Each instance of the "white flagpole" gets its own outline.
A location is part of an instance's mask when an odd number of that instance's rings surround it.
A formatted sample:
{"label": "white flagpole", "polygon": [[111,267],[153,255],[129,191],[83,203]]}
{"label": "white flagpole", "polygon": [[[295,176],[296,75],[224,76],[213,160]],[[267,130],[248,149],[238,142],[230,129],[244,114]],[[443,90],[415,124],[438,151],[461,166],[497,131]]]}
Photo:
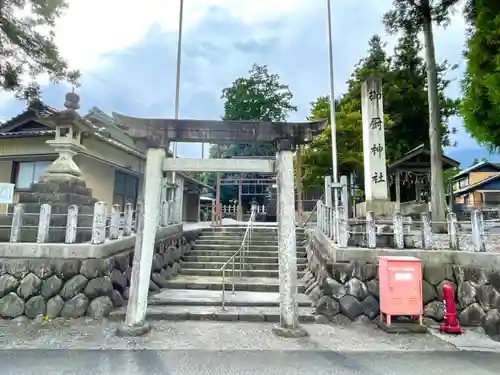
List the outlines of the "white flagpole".
{"label": "white flagpole", "polygon": [[[176,78],[175,101],[175,108],[174,118],[176,121],[179,117],[180,95],[180,82],[181,68],[182,46],[183,17],[184,4],[184,0],[180,0],[179,16],[178,33],[177,57],[176,68]],[[173,158],[177,158],[177,142],[172,142],[173,154]],[[176,182],[176,174],[175,170],[172,174],[172,183],[175,184]]]}
{"label": "white flagpole", "polygon": [[[336,136],[335,104],[334,89],[334,81],[333,58],[333,47],[332,32],[331,9],[331,0],[327,0],[327,5],[328,9],[327,13],[328,19],[328,35],[329,57],[329,64],[330,86],[330,112],[331,134],[332,159],[333,179],[333,183],[338,183],[338,168]],[[338,209],[338,194],[333,194],[334,201],[334,205],[335,209]]]}

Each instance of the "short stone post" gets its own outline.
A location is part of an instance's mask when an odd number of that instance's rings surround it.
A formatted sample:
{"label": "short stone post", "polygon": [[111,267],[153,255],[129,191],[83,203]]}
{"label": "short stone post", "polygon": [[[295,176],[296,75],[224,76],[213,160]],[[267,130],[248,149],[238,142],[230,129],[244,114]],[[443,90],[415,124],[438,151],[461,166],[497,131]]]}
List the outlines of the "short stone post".
{"label": "short stone post", "polygon": [[432,249],[432,229],[430,217],[430,212],[426,211],[426,212],[421,213],[421,232],[422,248],[426,250]]}
{"label": "short stone post", "polygon": [[336,232],[335,209],[331,209],[329,213],[329,219],[331,224],[330,226],[331,230],[331,234],[330,239],[335,240],[336,236],[335,234]]}
{"label": "short stone post", "polygon": [[45,243],[48,241],[49,233],[50,222],[51,212],[51,205],[47,204],[43,204],[40,208],[39,223],[38,228],[37,239],[37,243]]}
{"label": "short stone post", "polygon": [[348,220],[347,222],[346,215],[345,210],[347,210],[343,207],[341,205],[338,209],[338,216],[337,218],[339,230],[338,237],[338,247],[341,248],[346,248],[348,243],[349,233]]}
{"label": "short stone post", "polygon": [[449,245],[450,249],[455,250],[459,250],[458,229],[458,223],[456,214],[452,212],[449,212],[447,216],[447,221],[449,240]]}
{"label": "short stone post", "polygon": [[397,249],[404,249],[404,236],[403,221],[403,217],[401,213],[400,212],[396,212],[393,218],[394,240]]}
{"label": "short stone post", "polygon": [[411,233],[411,232],[413,221],[411,216],[409,216],[409,218],[408,216],[406,220],[406,224],[408,227],[408,233],[412,234]]}
{"label": "short stone post", "polygon": [[[156,149],[150,148],[147,152],[144,187],[142,191],[144,213],[142,218],[136,212],[137,234],[136,247],[134,251],[134,256],[131,279],[130,290],[125,322],[117,331],[117,334],[123,336],[135,336],[144,334],[150,330],[150,325],[145,321],[148,293],[153,259],[159,212],[158,208],[160,203],[162,186],[159,182],[162,178],[163,173],[162,168],[166,153],[164,148],[160,148]],[[143,225],[143,233],[140,232]]]}
{"label": "short stone post", "polygon": [[317,214],[316,225],[318,229],[322,230],[322,206],[323,204],[321,200],[320,199],[317,203]]}
{"label": "short stone post", "polygon": [[340,176],[340,183],[342,186],[340,190],[340,202],[344,210],[345,219],[347,220],[349,216],[349,200],[348,181],[348,177],[344,175]]}
{"label": "short stone post", "polygon": [[326,213],[325,217],[326,225],[326,233],[329,238],[331,238],[332,232],[332,226],[333,224],[331,220],[331,216],[330,214],[332,210],[332,208],[330,207],[326,207]]}
{"label": "short stone post", "polygon": [[133,207],[131,203],[127,203],[125,204],[124,213],[124,221],[123,236],[130,236],[132,233],[134,212]]}
{"label": "short stone post", "polygon": [[376,248],[376,229],[374,212],[370,211],[366,212],[366,231],[368,248]]}
{"label": "short stone post", "polygon": [[183,220],[183,216],[184,208],[183,210],[184,202],[184,180],[182,177],[180,180],[179,178],[178,195],[178,210],[176,219],[178,224],[182,224]]}
{"label": "short stone post", "polygon": [[120,218],[121,214],[121,206],[116,204],[112,206],[111,218],[110,220],[109,239],[111,240],[118,239],[119,235]]}
{"label": "short stone post", "polygon": [[325,194],[324,196],[325,202],[324,202],[326,206],[333,206],[332,191],[331,185],[332,183],[332,177],[330,176],[325,176],[324,179],[324,188]]}
{"label": "short stone post", "polygon": [[293,158],[292,153],[294,146],[291,140],[285,139],[276,141],[277,153],[276,157],[277,161],[278,209],[279,209],[278,234],[279,278],[280,302],[280,323],[279,327],[275,327],[274,331],[277,335],[291,337],[302,337],[307,335],[307,332],[299,326],[297,312],[297,264],[296,241],[295,198]]}
{"label": "short stone post", "polygon": [[105,242],[106,234],[107,210],[107,204],[104,202],[96,202],[94,206],[94,213],[93,218],[92,233],[91,244],[101,244]]}
{"label": "short stone post", "polygon": [[474,210],[471,215],[472,233],[472,241],[475,251],[482,252],[486,251],[484,240],[484,228],[483,215],[481,210]]}
{"label": "short stone post", "polygon": [[16,204],[14,207],[11,227],[10,238],[10,242],[15,243],[19,241],[21,234],[22,227],[23,223],[24,209],[24,205],[22,204]]}
{"label": "short stone post", "polygon": [[76,205],[72,205],[68,207],[68,208],[66,228],[65,239],[65,243],[75,243],[77,234],[78,217],[79,211],[79,207]]}
{"label": "short stone post", "polygon": [[161,203],[160,222],[160,226],[165,227],[169,225],[168,219],[169,209],[168,205],[169,207],[168,201],[163,200]]}
{"label": "short stone post", "polygon": [[174,224],[175,222],[175,202],[172,200],[171,199],[168,203],[169,212],[168,215],[168,223],[170,224]]}
{"label": "short stone post", "polygon": [[323,232],[326,234],[328,234],[328,212],[329,206],[325,204],[323,207],[322,219],[323,225]]}

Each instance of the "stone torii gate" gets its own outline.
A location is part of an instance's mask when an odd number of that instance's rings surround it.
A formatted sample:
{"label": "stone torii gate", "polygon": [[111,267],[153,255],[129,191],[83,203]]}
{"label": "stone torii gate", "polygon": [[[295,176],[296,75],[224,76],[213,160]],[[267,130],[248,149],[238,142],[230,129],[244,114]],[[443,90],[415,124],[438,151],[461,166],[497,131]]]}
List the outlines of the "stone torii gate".
{"label": "stone torii gate", "polygon": [[[297,292],[296,238],[293,153],[297,146],[309,142],[326,128],[327,120],[301,123],[271,122],[182,120],[164,119],[145,119],[114,114],[115,119],[129,134],[145,141],[148,148],[145,172],[145,182],[142,194],[144,205],[142,241],[138,238],[134,255],[129,299],[125,323],[116,331],[120,335],[142,335],[150,330],[149,324],[145,322],[149,284],[159,211],[162,172],[167,171],[189,172],[200,171],[235,172],[276,172],[277,178],[279,204],[278,241],[280,292],[280,326],[275,329],[275,334],[290,336],[302,336],[307,333],[298,325],[296,296]],[[237,143],[252,143],[273,144],[276,150],[276,160],[240,159],[180,159],[166,158],[166,150],[169,142],[201,142],[218,144]]]}

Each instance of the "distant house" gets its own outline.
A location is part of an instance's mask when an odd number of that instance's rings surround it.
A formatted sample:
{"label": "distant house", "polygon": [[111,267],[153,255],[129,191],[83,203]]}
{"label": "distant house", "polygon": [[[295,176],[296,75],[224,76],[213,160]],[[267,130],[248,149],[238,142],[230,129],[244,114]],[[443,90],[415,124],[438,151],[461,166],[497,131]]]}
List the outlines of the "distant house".
{"label": "distant house", "polygon": [[500,205],[500,165],[486,161],[481,161],[453,176],[451,180],[453,189],[453,200],[455,205],[460,205],[479,208],[481,207],[496,206]]}
{"label": "distant house", "polygon": [[[129,202],[135,205],[143,177],[146,147],[141,140],[135,139],[127,133],[109,116],[94,106],[84,118],[94,131],[82,137],[82,144],[86,149],[73,158],[83,174],[87,187],[92,189],[93,197],[107,203],[109,207],[117,203],[122,208]],[[55,130],[43,122],[42,117],[53,113],[57,110],[38,102],[20,114],[0,125],[0,182],[15,183],[15,201],[18,192],[29,189],[31,184],[38,181],[42,176],[46,167],[57,158],[57,153],[46,141],[54,138]],[[179,173],[179,177],[184,179],[185,201],[194,198],[198,207],[199,194],[208,187],[185,173]],[[185,221],[187,215],[189,220],[196,221],[198,214],[185,212]],[[3,206],[0,211],[4,213],[7,208]],[[165,185],[166,195],[169,186]],[[196,194],[196,198],[191,195]]]}

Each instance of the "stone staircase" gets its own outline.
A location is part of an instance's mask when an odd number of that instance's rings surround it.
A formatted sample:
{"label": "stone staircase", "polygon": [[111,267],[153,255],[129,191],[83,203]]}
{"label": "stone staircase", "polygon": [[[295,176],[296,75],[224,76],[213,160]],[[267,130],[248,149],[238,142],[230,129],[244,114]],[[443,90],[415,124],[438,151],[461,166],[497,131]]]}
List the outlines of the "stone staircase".
{"label": "stone staircase", "polygon": [[[221,267],[240,249],[246,226],[228,226],[204,229],[190,252],[182,258],[182,266],[178,275],[169,280],[167,288],[149,297],[147,319],[185,320],[256,321],[279,322],[279,284],[277,227],[261,226],[254,225],[250,248],[245,254],[245,262],[241,262],[240,255],[234,259],[234,276],[232,262],[227,265],[225,279],[225,309],[221,309],[222,281]],[[301,282],[307,263],[306,252],[304,246],[305,234],[303,229],[297,229],[297,269],[299,322],[315,322],[310,300],[304,293],[304,287]],[[232,292],[233,282],[235,293]]]}

